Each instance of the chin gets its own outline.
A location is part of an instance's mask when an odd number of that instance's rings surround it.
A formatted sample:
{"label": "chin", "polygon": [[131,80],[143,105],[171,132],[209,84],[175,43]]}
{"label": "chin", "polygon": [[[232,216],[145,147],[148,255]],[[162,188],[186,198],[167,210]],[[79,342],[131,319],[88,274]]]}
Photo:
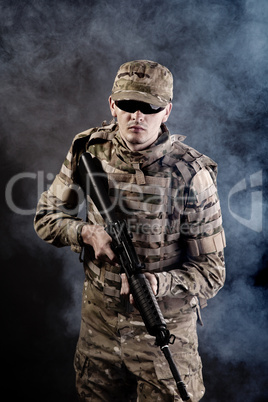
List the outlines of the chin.
{"label": "chin", "polygon": [[132,144],[142,144],[144,141],[141,135],[137,134],[132,134],[134,135],[130,135],[126,136],[126,141],[127,141]]}

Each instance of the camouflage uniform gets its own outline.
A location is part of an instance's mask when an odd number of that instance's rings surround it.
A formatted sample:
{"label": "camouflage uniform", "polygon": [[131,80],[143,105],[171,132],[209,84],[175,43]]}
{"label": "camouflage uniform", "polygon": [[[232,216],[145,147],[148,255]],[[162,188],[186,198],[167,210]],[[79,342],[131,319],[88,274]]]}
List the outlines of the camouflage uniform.
{"label": "camouflage uniform", "polygon": [[[216,164],[209,158],[183,143],[183,138],[170,135],[165,125],[161,126],[162,133],[154,144],[144,151],[132,152],[125,146],[116,123],[88,130],[76,136],[60,171],[48,191],[43,193],[39,202],[35,219],[35,228],[39,236],[47,242],[59,247],[70,245],[74,251],[81,252],[81,247],[77,234],[84,223],[77,215],[77,203],[79,196],[77,166],[81,155],[85,150],[100,160],[109,180],[109,194],[119,218],[125,218],[133,235],[133,242],[140,260],[145,263],[145,271],[155,273],[158,279],[159,287],[157,298],[169,329],[176,337],[175,345],[170,345],[175,361],[188,390],[192,395],[192,401],[198,402],[204,394],[201,362],[197,348],[196,322],[199,314],[199,303],[206,306],[206,300],[214,296],[224,284],[225,274],[223,251],[225,244],[221,213],[216,185]],[[120,300],[120,268],[94,259],[94,251],[89,247],[85,247],[84,254],[85,280],[83,294],[81,328],[75,358],[75,368],[77,375],[77,389],[81,401],[181,401],[176,390],[176,386],[162,352],[154,344],[154,338],[149,336],[137,310],[131,311],[127,303]],[[105,225],[93,203],[88,198],[87,219],[88,224]]]}

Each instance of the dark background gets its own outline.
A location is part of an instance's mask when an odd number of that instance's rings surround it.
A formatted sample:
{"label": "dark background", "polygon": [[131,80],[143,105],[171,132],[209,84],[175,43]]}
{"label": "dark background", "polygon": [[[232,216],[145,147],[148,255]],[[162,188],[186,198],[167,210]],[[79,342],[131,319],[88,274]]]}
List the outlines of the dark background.
{"label": "dark background", "polygon": [[226,256],[227,276],[226,285],[203,312],[204,327],[199,328],[200,351],[204,365],[204,377],[207,391],[203,402],[263,402],[268,400],[267,239],[267,164],[267,159],[268,4],[267,0],[134,0],[128,1],[0,0],[1,35],[0,40],[0,81],[1,103],[0,107],[1,153],[1,357],[1,392],[7,392],[6,400],[74,402],[74,377],[72,361],[80,324],[80,303],[83,274],[77,255],[66,249],[57,249],[42,242],[33,231],[34,210],[41,192],[48,187],[59,170],[75,134],[110,119],[107,101],[117,69],[125,60],[150,59],[164,64],[172,71],[175,81],[173,111],[168,123],[171,132],[187,135],[185,142],[217,161],[219,166],[218,183],[227,240]]}

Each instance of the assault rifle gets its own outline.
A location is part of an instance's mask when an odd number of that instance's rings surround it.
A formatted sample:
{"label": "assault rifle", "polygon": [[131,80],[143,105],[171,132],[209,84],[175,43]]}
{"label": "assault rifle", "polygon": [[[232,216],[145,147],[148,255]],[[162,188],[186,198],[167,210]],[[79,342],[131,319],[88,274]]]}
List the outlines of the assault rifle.
{"label": "assault rifle", "polygon": [[103,170],[100,161],[96,158],[92,158],[89,153],[83,153],[80,159],[78,169],[80,177],[80,183],[85,192],[93,201],[107,225],[106,230],[112,239],[112,247],[128,280],[131,292],[136,306],[140,313],[149,334],[156,338],[155,343],[160,348],[167,360],[178,389],[180,395],[183,401],[190,401],[190,397],[183,382],[173,359],[169,346],[169,344],[173,344],[175,340],[175,336],[171,334],[167,328],[164,318],[150,284],[146,277],[142,272],[143,265],[139,260],[132,242],[131,237],[128,231],[126,222],[117,220],[108,195],[108,183],[106,174]]}

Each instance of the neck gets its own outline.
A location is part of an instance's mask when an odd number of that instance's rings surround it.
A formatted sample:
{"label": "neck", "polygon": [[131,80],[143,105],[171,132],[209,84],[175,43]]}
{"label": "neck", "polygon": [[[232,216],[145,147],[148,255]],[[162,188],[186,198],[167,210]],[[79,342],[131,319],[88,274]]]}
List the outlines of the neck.
{"label": "neck", "polygon": [[143,151],[147,149],[153,145],[158,139],[161,136],[162,132],[161,127],[158,132],[155,136],[151,137],[146,141],[142,142],[136,142],[134,141],[130,142],[126,139],[121,136],[121,137],[125,144],[127,148],[129,148],[132,152],[136,152]]}

